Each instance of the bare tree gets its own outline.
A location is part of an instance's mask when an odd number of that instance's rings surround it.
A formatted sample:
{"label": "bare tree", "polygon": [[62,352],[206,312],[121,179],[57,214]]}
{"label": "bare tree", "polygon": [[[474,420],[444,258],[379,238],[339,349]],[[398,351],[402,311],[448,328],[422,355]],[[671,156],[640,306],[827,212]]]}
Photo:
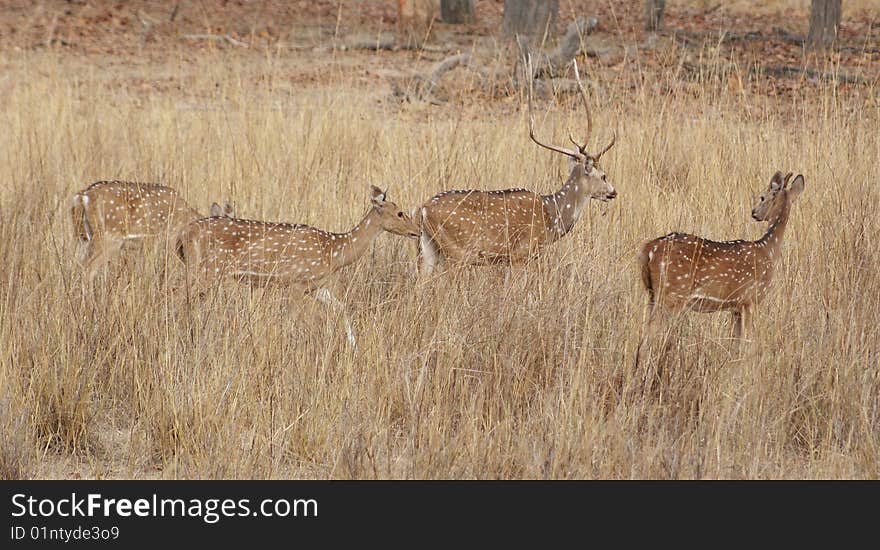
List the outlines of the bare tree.
{"label": "bare tree", "polygon": [[647,31],[655,31],[659,30],[661,26],[663,13],[665,6],[666,0],[644,0],[644,29]]}
{"label": "bare tree", "polygon": [[504,32],[509,35],[519,34],[535,38],[540,38],[553,33],[559,10],[559,0],[505,0],[502,27]]}
{"label": "bare tree", "polygon": [[837,36],[841,20],[841,0],[811,0],[811,11],[809,31],[807,42],[811,48],[826,48],[832,45]]}
{"label": "bare tree", "polygon": [[470,24],[475,22],[475,7],[474,0],[441,0],[440,6],[441,12],[441,18],[443,22],[453,24]]}

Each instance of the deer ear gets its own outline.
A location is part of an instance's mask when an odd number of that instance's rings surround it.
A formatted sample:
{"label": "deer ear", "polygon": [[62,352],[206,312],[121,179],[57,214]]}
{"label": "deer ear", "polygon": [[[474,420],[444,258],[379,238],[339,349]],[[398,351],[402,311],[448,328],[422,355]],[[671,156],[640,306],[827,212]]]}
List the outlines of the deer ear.
{"label": "deer ear", "polygon": [[371,203],[375,206],[380,206],[385,203],[386,193],[379,188],[374,185],[371,185],[371,191],[370,195]]}
{"label": "deer ear", "polygon": [[234,217],[234,210],[231,204],[227,202],[224,206],[223,209],[223,215],[230,218]]}
{"label": "deer ear", "polygon": [[803,175],[799,174],[799,175],[795,177],[788,190],[790,201],[794,201],[800,194],[804,190],[805,184]]}
{"label": "deer ear", "polygon": [[770,187],[772,191],[777,191],[781,189],[784,185],[784,176],[781,172],[777,172],[771,177]]}
{"label": "deer ear", "polygon": [[211,206],[210,215],[213,217],[222,216],[223,214],[223,209],[218,203],[214,202]]}

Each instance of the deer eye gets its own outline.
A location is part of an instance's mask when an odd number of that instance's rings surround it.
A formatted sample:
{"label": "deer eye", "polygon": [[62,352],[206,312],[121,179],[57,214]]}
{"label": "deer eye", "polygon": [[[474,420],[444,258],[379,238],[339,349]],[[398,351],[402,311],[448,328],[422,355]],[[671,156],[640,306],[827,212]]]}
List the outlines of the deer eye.
{"label": "deer eye", "polygon": [[399,218],[403,218],[404,217],[404,213],[401,211],[400,210],[397,214],[398,219]]}

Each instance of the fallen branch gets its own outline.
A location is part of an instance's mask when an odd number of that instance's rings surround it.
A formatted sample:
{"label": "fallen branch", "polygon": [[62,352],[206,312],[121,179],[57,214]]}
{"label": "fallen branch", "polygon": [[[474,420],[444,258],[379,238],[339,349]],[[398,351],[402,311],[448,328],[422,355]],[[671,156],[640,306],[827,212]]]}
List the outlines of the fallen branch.
{"label": "fallen branch", "polygon": [[786,42],[792,43],[798,45],[804,45],[805,40],[802,36],[795,35],[784,28],[776,26],[778,27],[773,27],[773,32],[781,39]]}
{"label": "fallen branch", "polygon": [[716,44],[727,44],[739,42],[756,41],[769,41],[775,38],[791,44],[803,45],[804,41],[803,37],[796,35],[781,27],[776,26],[772,28],[773,35],[766,35],[760,31],[748,31],[741,33],[724,32],[720,36],[718,32],[697,32],[682,30],[677,30],[672,33],[673,38],[687,46],[700,46],[708,42]]}
{"label": "fallen branch", "polygon": [[[784,41],[801,46],[805,44],[805,38],[801,36],[791,33],[786,29],[778,26],[773,28],[774,33],[781,39]],[[876,48],[861,46],[840,46],[836,49],[840,51],[845,51],[860,54],[873,54],[880,53],[880,48]]]}
{"label": "fallen branch", "polygon": [[424,75],[416,75],[406,81],[402,85],[392,80],[392,95],[400,101],[412,101],[416,100],[427,101],[435,105],[444,103],[435,97],[433,93],[443,76],[451,70],[460,65],[469,66],[472,60],[470,54],[459,54],[447,58],[433,65],[428,74]]}
{"label": "fallen branch", "polygon": [[349,44],[343,43],[333,44],[332,49],[341,50],[339,51],[356,50],[383,51],[393,51],[399,48],[396,39],[392,38],[391,39],[366,41],[361,41]]}
{"label": "fallen branch", "polygon": [[[845,73],[830,73],[798,66],[786,65],[778,65],[768,66],[749,66],[748,73],[756,77],[787,78],[794,78],[802,75],[808,78],[848,84],[864,84],[868,81],[863,78]],[[681,66],[685,73],[696,75],[709,75],[717,77],[739,72],[739,68],[736,64],[730,63],[718,65],[704,65],[685,62]]]}
{"label": "fallen branch", "polygon": [[247,48],[248,44],[235,39],[228,35],[199,34],[188,34],[181,37],[190,40],[199,40],[222,41],[229,43],[230,45]]}
{"label": "fallen branch", "polygon": [[342,42],[320,48],[320,50],[328,51],[332,50],[345,51],[353,50],[382,51],[415,51],[437,53],[445,53],[451,51],[452,48],[445,46],[438,46],[406,44],[399,44],[395,38],[390,39],[369,41],[360,41],[352,43],[346,43]]}
{"label": "fallen branch", "polygon": [[876,54],[880,53],[880,48],[873,47],[857,46],[840,46],[838,50],[852,53],[861,54]]}
{"label": "fallen branch", "polygon": [[707,43],[718,44],[727,44],[737,42],[764,40],[770,39],[759,31],[749,31],[742,33],[733,33],[725,32],[721,34],[717,32],[696,32],[680,30],[676,30],[672,35],[675,40],[682,43],[686,46],[701,46]]}
{"label": "fallen branch", "polygon": [[831,73],[802,67],[786,65],[780,65],[778,66],[764,66],[752,69],[752,72],[758,72],[761,74],[781,78],[803,75],[810,78],[849,84],[863,84],[867,81],[860,77],[843,73]]}
{"label": "fallen branch", "polygon": [[545,80],[536,80],[534,83],[534,90],[539,97],[546,97],[555,96],[559,94],[571,94],[580,93],[580,89],[577,80],[566,78],[556,78]]}
{"label": "fallen branch", "polygon": [[365,50],[374,52],[385,51],[418,51],[423,52],[446,53],[454,50],[450,45],[440,46],[419,45],[411,42],[401,43],[393,34],[385,33],[371,36],[361,33],[348,37],[349,42],[334,38],[327,44],[315,48],[315,51],[338,51]]}

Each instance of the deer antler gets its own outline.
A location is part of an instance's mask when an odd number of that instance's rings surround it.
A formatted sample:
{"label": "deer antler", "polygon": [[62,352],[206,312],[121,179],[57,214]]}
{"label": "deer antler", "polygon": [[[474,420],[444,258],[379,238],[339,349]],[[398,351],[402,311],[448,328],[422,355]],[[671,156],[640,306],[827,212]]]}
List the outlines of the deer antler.
{"label": "deer antler", "polygon": [[[579,161],[583,160],[584,156],[582,152],[582,148],[579,145],[578,152],[555,146],[542,143],[536,138],[534,128],[534,121],[532,105],[532,98],[533,78],[529,78],[528,89],[529,132],[530,139],[538,145],[547,149],[566,155]],[[532,72],[532,64],[531,55],[527,53],[523,68],[524,73],[527,65],[529,74]]]}
{"label": "deer antler", "polygon": [[608,145],[594,157],[596,161],[597,160],[605,153],[611,148],[612,148],[615,143],[616,139],[616,133],[615,133],[612,138],[612,139]]}
{"label": "deer antler", "polygon": [[587,155],[586,147],[586,143],[583,147],[575,140],[571,132],[569,130],[569,135],[568,137],[571,142],[575,145],[582,154]]}
{"label": "deer antler", "polygon": [[[569,133],[569,139],[585,157],[590,155],[587,151],[587,146],[592,133],[592,118],[587,95],[579,75],[579,71],[576,59],[574,62],[574,70],[579,92],[583,102],[587,118],[587,136],[583,145],[581,145],[576,141],[571,133]],[[616,140],[616,133],[612,138],[611,142],[600,152],[593,157],[596,161],[613,146]]]}
{"label": "deer antler", "polygon": [[587,119],[587,134],[583,146],[579,146],[579,150],[584,152],[589,142],[592,132],[592,126],[593,128],[591,113],[587,96],[583,85],[579,75],[579,71],[577,62],[575,59],[573,62],[575,76],[579,91],[579,93],[582,99],[586,113]]}

